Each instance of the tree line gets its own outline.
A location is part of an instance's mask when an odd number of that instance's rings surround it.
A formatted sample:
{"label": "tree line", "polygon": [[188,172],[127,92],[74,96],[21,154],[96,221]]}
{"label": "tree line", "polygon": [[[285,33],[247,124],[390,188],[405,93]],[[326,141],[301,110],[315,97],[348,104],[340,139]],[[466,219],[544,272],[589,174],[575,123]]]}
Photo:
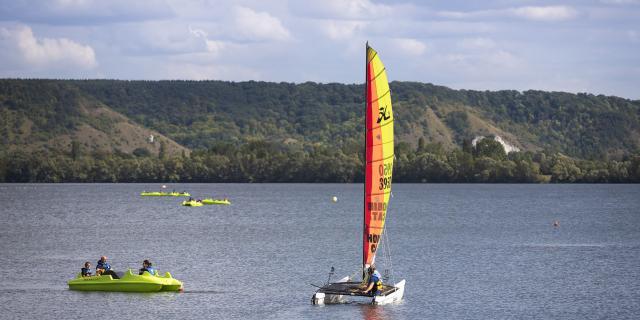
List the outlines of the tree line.
{"label": "tree line", "polygon": [[[360,182],[364,181],[363,162],[363,149],[349,154],[348,149],[330,148],[320,145],[293,148],[263,140],[254,140],[241,144],[219,143],[209,148],[171,157],[162,152],[158,156],[142,149],[131,154],[115,153],[99,153],[83,154],[77,145],[72,145],[69,152],[31,152],[21,151],[0,153],[0,182]],[[469,140],[465,140],[462,148],[448,150],[439,144],[428,144],[421,138],[416,148],[402,141],[396,145],[396,159],[393,170],[393,182],[439,183],[444,182],[467,183],[640,183],[640,155],[633,155],[619,161],[582,160],[546,151],[505,153],[502,145],[491,139],[483,139],[474,146]]]}

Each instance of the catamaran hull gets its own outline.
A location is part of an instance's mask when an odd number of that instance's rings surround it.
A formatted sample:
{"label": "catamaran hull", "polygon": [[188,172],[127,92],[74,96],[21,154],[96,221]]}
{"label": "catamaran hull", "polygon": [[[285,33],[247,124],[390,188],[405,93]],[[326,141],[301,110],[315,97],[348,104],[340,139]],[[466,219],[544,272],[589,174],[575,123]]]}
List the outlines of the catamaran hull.
{"label": "catamaran hull", "polygon": [[385,296],[377,296],[373,299],[372,304],[378,305],[382,305],[401,301],[403,297],[404,293],[405,281],[404,279],[399,282],[394,285],[395,286],[397,290],[395,292],[388,294]]}
{"label": "catamaran hull", "polygon": [[[346,303],[348,302],[343,295],[326,294],[321,292],[316,292],[312,298],[312,304],[316,305],[333,304],[337,304]],[[347,282],[351,279],[347,276],[337,281],[338,283]]]}
{"label": "catamaran hull", "polygon": [[[335,304],[341,304],[357,302],[368,303],[378,305],[383,305],[401,301],[404,294],[404,289],[406,281],[402,280],[394,285],[396,290],[385,295],[375,296],[372,300],[370,297],[353,295],[347,295],[331,294],[320,292],[315,293],[312,298],[312,304],[316,305]],[[337,282],[337,283],[350,281],[349,277],[345,277]]]}

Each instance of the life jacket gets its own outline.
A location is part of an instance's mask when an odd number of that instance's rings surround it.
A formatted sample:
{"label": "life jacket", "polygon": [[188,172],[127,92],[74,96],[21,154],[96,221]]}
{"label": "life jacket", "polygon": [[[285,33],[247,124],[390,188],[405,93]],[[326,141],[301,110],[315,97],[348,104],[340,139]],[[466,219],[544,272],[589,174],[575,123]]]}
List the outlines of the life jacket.
{"label": "life jacket", "polygon": [[151,275],[155,275],[155,269],[151,266],[147,267],[146,269]]}
{"label": "life jacket", "polygon": [[374,283],[374,287],[372,290],[372,292],[374,292],[382,290],[383,286],[382,278],[379,272],[376,270],[371,276],[370,282],[372,282]]}
{"label": "life jacket", "polygon": [[143,272],[147,271],[149,274],[154,275],[155,275],[155,270],[152,266],[148,266],[148,267],[140,269],[140,270],[139,274],[142,275],[143,273]]}
{"label": "life jacket", "polygon": [[91,269],[89,268],[82,268],[81,271],[81,275],[84,276],[91,276],[92,274]]}
{"label": "life jacket", "polygon": [[96,268],[97,269],[104,269],[105,271],[109,271],[111,268],[110,264],[108,262],[104,262],[104,263],[99,260],[97,263]]}

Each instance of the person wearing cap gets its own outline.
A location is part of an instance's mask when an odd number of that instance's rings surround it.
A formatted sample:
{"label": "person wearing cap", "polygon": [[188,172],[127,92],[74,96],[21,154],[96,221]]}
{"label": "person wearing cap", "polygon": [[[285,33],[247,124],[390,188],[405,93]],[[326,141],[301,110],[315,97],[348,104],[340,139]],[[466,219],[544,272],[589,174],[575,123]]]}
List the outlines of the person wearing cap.
{"label": "person wearing cap", "polygon": [[100,259],[97,263],[96,268],[96,275],[111,275],[113,279],[120,279],[117,275],[112,269],[110,265],[107,261],[107,257],[102,255]]}
{"label": "person wearing cap", "polygon": [[368,270],[369,277],[368,284],[367,288],[362,292],[364,293],[373,296],[381,295],[380,294],[383,286],[381,274],[376,270],[374,266],[370,266]]}
{"label": "person wearing cap", "polygon": [[152,265],[152,263],[148,260],[144,260],[143,263],[143,269],[142,267],[139,271],[139,275],[142,275],[145,271],[152,275],[155,275],[155,270]]}
{"label": "person wearing cap", "polygon": [[92,276],[91,266],[90,262],[86,261],[83,268],[81,268],[81,273],[82,277],[87,277]]}

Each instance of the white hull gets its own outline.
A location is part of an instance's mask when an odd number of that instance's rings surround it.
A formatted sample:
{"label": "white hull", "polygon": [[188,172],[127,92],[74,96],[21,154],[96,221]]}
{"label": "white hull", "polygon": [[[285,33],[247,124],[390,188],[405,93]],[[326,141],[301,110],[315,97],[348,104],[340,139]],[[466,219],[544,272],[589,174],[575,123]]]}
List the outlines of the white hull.
{"label": "white hull", "polygon": [[[384,296],[375,296],[372,300],[371,297],[342,295],[328,294],[320,292],[315,293],[312,298],[312,302],[314,305],[335,304],[339,304],[359,302],[378,305],[382,305],[401,301],[404,294],[405,280],[402,280],[394,285],[397,289],[396,291]],[[336,282],[349,282],[349,277],[345,277]]]}
{"label": "white hull", "polygon": [[392,293],[385,296],[376,296],[373,300],[372,304],[381,305],[397,302],[401,301],[403,297],[404,293],[404,290],[406,281],[404,279],[394,285],[397,289],[396,291]]}

